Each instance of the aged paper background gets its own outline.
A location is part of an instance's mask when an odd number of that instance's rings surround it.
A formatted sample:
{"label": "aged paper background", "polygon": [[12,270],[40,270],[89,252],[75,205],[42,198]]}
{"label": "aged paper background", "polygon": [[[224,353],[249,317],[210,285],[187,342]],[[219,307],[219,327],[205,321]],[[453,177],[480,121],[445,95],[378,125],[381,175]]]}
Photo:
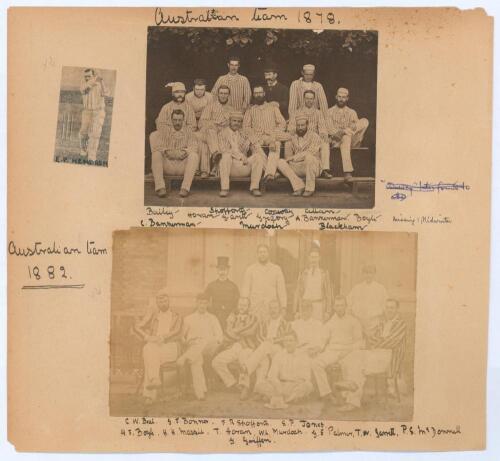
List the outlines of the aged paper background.
{"label": "aged paper background", "polygon": [[[83,248],[83,255],[21,257],[9,256],[8,371],[9,440],[21,451],[246,451],[256,449],[242,444],[229,445],[227,439],[213,436],[156,438],[121,437],[124,419],[108,417],[109,331],[112,231],[140,225],[145,213],[143,202],[144,94],[147,25],[154,25],[154,9],[10,9],[9,14],[9,37],[8,240],[23,248],[38,242]],[[376,207],[370,214],[380,216],[368,229],[419,232],[414,425],[461,429],[459,436],[373,438],[281,437],[261,450],[287,451],[355,449],[376,450],[447,450],[480,449],[485,447],[485,380],[487,335],[492,51],[492,20],[481,10],[463,12],[453,9],[334,9],[343,29],[378,29],[379,41]],[[61,66],[91,66],[118,71],[108,169],[99,169],[53,163]],[[64,265],[72,282],[86,285],[80,290],[21,290],[28,283],[28,266]],[[403,202],[390,199],[392,192],[385,189],[385,181],[408,183],[419,181],[465,181],[470,190],[415,194]],[[416,223],[393,221],[402,216],[449,217],[449,224]],[[257,27],[250,21],[252,10],[234,10],[239,17],[237,27]],[[279,9],[290,18],[276,27],[305,27],[297,22],[295,10]],[[212,219],[200,225],[240,227],[239,220]],[[107,250],[107,255],[85,255],[87,240]],[[334,426],[344,431],[365,425],[342,422]],[[317,228],[317,223],[293,223],[289,227]],[[466,103],[470,90],[474,88],[474,104]],[[185,10],[172,8],[168,13],[183,14]],[[175,216],[182,222],[184,210]]]}

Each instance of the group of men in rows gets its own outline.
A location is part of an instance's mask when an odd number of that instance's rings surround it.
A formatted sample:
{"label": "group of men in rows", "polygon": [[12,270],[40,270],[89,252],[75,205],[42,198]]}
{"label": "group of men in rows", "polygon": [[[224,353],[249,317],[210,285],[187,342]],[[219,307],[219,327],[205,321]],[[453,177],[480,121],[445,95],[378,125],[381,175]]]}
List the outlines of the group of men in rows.
{"label": "group of men in rows", "polygon": [[[348,107],[349,91],[345,88],[339,88],[336,95],[336,104],[329,109],[323,85],[315,80],[315,66],[309,63],[303,66],[302,77],[292,83],[289,89],[278,81],[277,69],[273,66],[267,67],[264,73],[266,83],[255,85],[252,92],[248,78],[239,74],[240,58],[230,58],[227,63],[228,73],[218,78],[211,91],[207,92],[206,83],[203,79],[195,79],[193,91],[187,94],[184,82],[169,83],[173,99],[163,106],[156,120],[156,130],[149,135],[152,155],[152,170],[156,194],[160,197],[166,197],[164,174],[184,177],[179,193],[182,198],[188,195],[195,175],[199,172],[201,177],[220,176],[220,196],[227,197],[230,187],[230,177],[250,177],[250,193],[261,197],[260,180],[272,181],[281,174],[290,180],[294,196],[310,196],[315,192],[316,177],[331,178],[330,163],[330,147],[340,147],[345,182],[352,182],[351,148],[359,147],[368,126],[368,119],[358,119],[356,111]],[[284,143],[284,158],[280,158],[282,143]]]}
{"label": "group of men in rows", "polygon": [[[184,387],[191,381],[196,399],[204,400],[208,390],[206,374],[218,376],[227,390],[239,390],[241,399],[245,400],[253,393],[256,399],[263,398],[269,408],[285,408],[289,403],[308,397],[314,390],[314,382],[320,397],[337,405],[339,410],[348,412],[360,407],[364,384],[369,374],[385,374],[389,386],[394,385],[405,350],[406,325],[399,315],[399,301],[388,298],[384,286],[374,280],[375,267],[370,265],[363,267],[363,281],[353,287],[348,296],[333,296],[329,273],[320,266],[319,248],[311,248],[307,268],[301,272],[296,285],[292,316],[286,316],[287,293],[281,268],[270,261],[269,248],[261,244],[257,250],[257,261],[246,269],[241,290],[228,278],[229,258],[220,257],[217,266],[218,278],[196,297],[196,311],[184,318],[170,309],[168,291],[164,289],[159,292],[148,313],[135,328],[145,341],[143,352],[145,371],[143,394],[148,402],[154,401],[161,386],[160,369],[165,362],[176,362]],[[342,376],[332,387],[327,373],[331,365],[340,369]]]}

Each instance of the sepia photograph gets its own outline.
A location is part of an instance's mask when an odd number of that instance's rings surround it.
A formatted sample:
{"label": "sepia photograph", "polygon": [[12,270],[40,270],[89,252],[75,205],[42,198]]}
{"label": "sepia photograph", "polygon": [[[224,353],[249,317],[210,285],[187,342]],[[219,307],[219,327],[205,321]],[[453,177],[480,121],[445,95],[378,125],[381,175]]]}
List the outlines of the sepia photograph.
{"label": "sepia photograph", "polygon": [[222,28],[182,28],[155,26],[148,28],[147,48],[144,206],[222,206],[275,207],[372,208],[375,200],[376,120],[378,31],[344,30],[248,29]]}
{"label": "sepia photograph", "polygon": [[62,70],[54,161],[60,163],[68,163],[101,166],[108,167],[109,147],[116,75],[116,71],[103,69],[63,66]]}
{"label": "sepia photograph", "polygon": [[417,269],[417,234],[398,232],[339,232],[239,230],[167,230],[146,228],[114,232],[111,301],[109,406],[111,416],[291,418],[334,420],[409,421],[413,416],[414,360]]}

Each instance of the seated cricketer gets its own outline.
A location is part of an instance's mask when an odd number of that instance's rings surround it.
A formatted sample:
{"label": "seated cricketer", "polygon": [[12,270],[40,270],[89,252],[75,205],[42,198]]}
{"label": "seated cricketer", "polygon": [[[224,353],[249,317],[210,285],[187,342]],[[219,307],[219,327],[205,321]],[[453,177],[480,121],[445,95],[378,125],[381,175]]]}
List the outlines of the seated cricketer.
{"label": "seated cricketer", "polygon": [[172,113],[176,110],[181,110],[185,115],[184,125],[190,130],[195,131],[196,129],[196,119],[195,114],[191,106],[186,101],[186,90],[185,85],[181,82],[172,82],[174,83],[169,83],[164,87],[170,87],[172,91],[172,100],[163,106],[156,120],[156,126],[157,130],[161,130],[163,128],[172,127]]}
{"label": "seated cricketer", "polygon": [[[318,177],[321,169],[320,152],[321,140],[318,135],[308,128],[308,119],[305,115],[300,115],[295,118],[296,132],[292,137],[290,143],[290,148],[292,155],[286,159],[280,159],[278,162],[278,170],[289,180],[294,191],[292,195],[299,196],[309,197],[313,195],[315,190],[316,177]],[[306,181],[305,184],[301,177],[305,177]]]}
{"label": "seated cricketer", "polygon": [[203,110],[207,105],[213,101],[213,97],[211,93],[206,91],[206,83],[204,79],[195,79],[194,84],[193,91],[187,93],[185,99],[187,103],[191,106],[194,112],[196,120],[197,125],[197,129],[199,129],[199,120],[201,116]]}
{"label": "seated cricketer", "polygon": [[189,378],[185,371],[185,365],[189,364],[190,368],[194,392],[197,399],[203,400],[207,391],[207,387],[203,367],[205,361],[211,363],[213,356],[222,343],[223,339],[223,333],[219,322],[215,316],[207,311],[209,300],[208,296],[203,293],[197,296],[197,304],[195,313],[185,316],[181,336],[184,347],[184,352],[177,360],[177,364],[180,370],[180,374],[183,378],[181,383],[185,388]]}
{"label": "seated cricketer", "polygon": [[323,85],[315,80],[316,67],[312,64],[305,64],[301,70],[302,77],[292,82],[290,87],[289,98],[289,119],[293,118],[297,110],[304,108],[304,92],[307,90],[311,90],[316,94],[315,103],[315,107],[320,110],[325,115],[328,109],[328,104]]}
{"label": "seated cricketer", "polygon": [[306,353],[310,357],[315,357],[323,349],[324,343],[324,326],[322,322],[313,316],[313,303],[308,300],[302,300],[300,307],[300,313],[298,318],[291,323],[291,328],[295,331],[298,341],[298,349]]}
{"label": "seated cricketer", "polygon": [[152,155],[152,171],[154,180],[156,196],[161,197],[165,197],[167,192],[165,187],[164,174],[173,175],[184,175],[179,194],[182,198],[188,196],[195,173],[199,162],[198,149],[198,145],[191,131],[184,126],[185,116],[184,111],[175,109],[171,114],[172,122],[172,127],[168,127],[155,131],[150,134],[150,143]]}
{"label": "seated cricketer", "polygon": [[219,134],[219,144],[222,155],[220,162],[220,174],[221,190],[219,196],[226,197],[229,193],[231,177],[246,177],[250,176],[250,193],[258,197],[262,195],[259,188],[263,170],[266,163],[266,157],[258,143],[253,142],[245,135],[241,129],[243,118],[243,113],[234,111],[230,115],[229,127],[224,128]]}
{"label": "seated cricketer", "polygon": [[281,141],[285,141],[290,138],[289,134],[285,132],[286,122],[279,109],[275,104],[267,102],[265,98],[264,86],[260,85],[253,88],[253,97],[255,104],[248,108],[245,114],[243,122],[243,129],[252,141],[252,142],[269,149],[268,158],[265,173],[265,179],[270,180],[275,179],[277,164],[280,154]]}
{"label": "seated cricketer", "polygon": [[274,300],[269,303],[269,318],[266,320],[261,320],[259,326],[259,336],[260,344],[242,364],[242,373],[240,377],[240,382],[242,386],[241,399],[245,400],[250,394],[251,377],[255,371],[256,384],[266,378],[270,363],[270,359],[278,352],[282,349],[282,340],[285,334],[290,331],[290,323],[285,320],[278,300]]}
{"label": "seated cricketer", "polygon": [[320,398],[329,398],[334,404],[338,403],[336,398],[332,393],[327,374],[326,368],[330,365],[338,363],[355,350],[361,349],[364,345],[361,324],[357,319],[347,312],[347,303],[344,296],[336,296],[334,302],[334,314],[324,326],[326,344],[323,350],[312,362],[312,371],[318,387]]}
{"label": "seated cricketer", "polygon": [[406,335],[406,325],[399,315],[399,302],[395,299],[387,299],[384,313],[380,318],[379,323],[374,335],[368,341],[369,349],[354,351],[344,359],[342,369],[344,381],[336,385],[343,390],[346,401],[345,405],[339,408],[340,411],[351,411],[360,407],[364,384],[368,375],[386,373],[389,394],[395,394],[394,381],[397,377],[405,351]]}
{"label": "seated cricketer", "polygon": [[[316,108],[315,105],[316,93],[312,90],[306,90],[303,97],[304,103],[304,107],[296,111],[296,116],[306,116],[308,120],[308,129],[318,134],[321,139],[321,145],[320,149],[321,157],[321,170],[320,177],[330,179],[333,177],[330,173],[330,147],[327,127],[323,112]],[[292,134],[296,132],[296,117],[291,117],[287,130]],[[289,141],[285,145],[285,159],[291,155],[290,151]]]}
{"label": "seated cricketer", "polygon": [[328,110],[326,118],[331,145],[340,148],[345,182],[352,182],[352,174],[354,170],[351,158],[351,149],[356,148],[360,146],[369,123],[366,118],[358,119],[357,112],[346,105],[349,99],[349,91],[345,88],[339,88],[336,95],[336,104]]}
{"label": "seated cricketer", "polygon": [[287,404],[306,397],[313,392],[313,388],[311,377],[311,369],[310,360],[307,354],[302,350],[298,348],[298,340],[297,335],[292,329],[282,337],[283,349],[275,354],[266,379],[255,384],[255,393],[263,395],[271,400],[271,406],[276,397],[285,404],[278,408],[286,407]]}
{"label": "seated cricketer", "polygon": [[172,311],[170,307],[168,293],[166,289],[162,289],[157,294],[155,300],[149,305],[149,311],[134,327],[134,332],[140,336],[145,342],[143,349],[144,370],[143,393],[147,403],[151,403],[156,399],[157,391],[161,386],[160,368],[164,363],[175,362],[178,358],[180,349],[179,343],[182,321],[180,315]]}
{"label": "seated cricketer", "polygon": [[255,350],[258,345],[257,331],[258,329],[258,321],[257,317],[249,312],[249,299],[241,297],[238,302],[238,306],[227,318],[225,329],[225,341],[226,349],[219,353],[212,361],[212,366],[215,371],[222,380],[227,389],[232,389],[236,387],[237,381],[227,366],[232,363],[236,363],[240,364]]}
{"label": "seated cricketer", "polygon": [[[199,126],[200,130],[197,135],[201,148],[201,159],[200,163],[201,177],[205,178],[210,174],[215,175],[217,170],[217,165],[222,155],[218,140],[218,135],[221,130],[229,126],[229,114],[235,110],[228,102],[230,94],[230,88],[226,85],[221,85],[217,90],[217,98],[213,100],[202,111],[199,122]],[[211,170],[211,163],[215,164]]]}

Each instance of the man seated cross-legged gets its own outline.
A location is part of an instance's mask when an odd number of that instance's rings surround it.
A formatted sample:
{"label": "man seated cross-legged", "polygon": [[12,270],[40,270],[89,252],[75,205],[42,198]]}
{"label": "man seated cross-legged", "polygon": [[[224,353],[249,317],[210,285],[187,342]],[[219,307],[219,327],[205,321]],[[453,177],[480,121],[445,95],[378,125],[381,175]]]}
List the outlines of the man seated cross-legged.
{"label": "man seated cross-legged", "polygon": [[316,357],[323,348],[324,344],[324,324],[319,320],[313,316],[313,303],[309,300],[303,299],[300,304],[299,316],[291,324],[291,328],[296,332],[298,340],[298,348],[306,353],[311,358]]}
{"label": "man seated cross-legged", "polygon": [[250,176],[250,191],[253,196],[262,196],[259,188],[263,170],[266,162],[266,158],[264,153],[259,145],[251,141],[242,130],[243,113],[234,111],[230,114],[229,121],[229,127],[223,129],[219,135],[219,145],[222,153],[222,157],[220,163],[220,178],[221,186],[220,197],[226,197],[229,193],[231,177],[246,177]]}
{"label": "man seated cross-legged", "polygon": [[151,133],[150,138],[150,143],[152,154],[152,170],[157,197],[166,197],[166,191],[164,174],[173,175],[183,175],[183,180],[179,194],[182,198],[188,196],[199,161],[198,151],[198,145],[191,130],[186,128],[184,124],[185,118],[185,114],[181,109],[176,109],[171,113],[172,127],[168,126],[163,127]]}

